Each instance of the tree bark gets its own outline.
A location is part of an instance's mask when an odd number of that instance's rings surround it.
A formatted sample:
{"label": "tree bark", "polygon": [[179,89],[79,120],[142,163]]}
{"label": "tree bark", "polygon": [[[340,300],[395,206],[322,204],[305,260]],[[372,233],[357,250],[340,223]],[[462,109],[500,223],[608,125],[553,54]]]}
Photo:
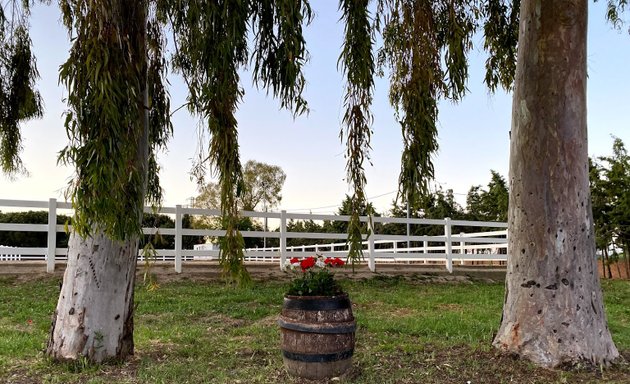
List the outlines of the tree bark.
{"label": "tree bark", "polygon": [[[134,288],[139,238],[137,234],[129,234],[127,239],[123,241],[112,240],[105,235],[96,224],[93,228],[91,237],[83,238],[72,232],[68,246],[68,260],[57,306],[53,318],[46,354],[56,360],[77,360],[81,358],[97,363],[113,360],[123,360],[134,352],[133,332]],[[146,191],[149,153],[149,136],[148,105],[146,31],[147,5],[145,1],[126,2],[129,17],[124,20],[133,39],[135,60],[141,66],[144,75],[143,88],[136,102],[141,135],[132,135],[137,145],[135,162],[131,165],[144,175],[142,191]],[[143,197],[129,204],[140,204],[140,213],[144,205]],[[131,140],[123,136],[120,140]],[[138,219],[142,223],[142,213]]]}
{"label": "tree bark", "polygon": [[606,365],[618,358],[619,354],[610,336],[605,315],[595,253],[595,240],[589,188],[586,113],[586,64],[587,0],[548,1],[544,0],[525,0],[521,2],[518,59],[514,95],[510,154],[509,251],[505,300],[501,325],[494,341],[496,347],[506,352],[516,354],[546,368],[581,362]]}
{"label": "tree bark", "polygon": [[56,360],[74,360],[84,357],[93,362],[101,362],[111,359],[123,359],[133,353],[133,304],[137,248],[138,241],[116,242],[99,233],[90,238],[84,239],[72,233],[69,243],[68,261],[47,347],[47,354]]}

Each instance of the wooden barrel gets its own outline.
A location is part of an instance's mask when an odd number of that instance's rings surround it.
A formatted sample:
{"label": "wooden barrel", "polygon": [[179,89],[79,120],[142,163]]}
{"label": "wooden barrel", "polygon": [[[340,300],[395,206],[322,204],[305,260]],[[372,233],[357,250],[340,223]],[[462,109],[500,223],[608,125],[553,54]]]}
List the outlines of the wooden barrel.
{"label": "wooden barrel", "polygon": [[289,374],[300,377],[315,380],[340,376],[351,367],[351,359],[354,352],[356,323],[353,316],[350,301],[347,294],[336,296],[285,296],[282,312],[278,322],[281,329],[281,345],[284,363]]}

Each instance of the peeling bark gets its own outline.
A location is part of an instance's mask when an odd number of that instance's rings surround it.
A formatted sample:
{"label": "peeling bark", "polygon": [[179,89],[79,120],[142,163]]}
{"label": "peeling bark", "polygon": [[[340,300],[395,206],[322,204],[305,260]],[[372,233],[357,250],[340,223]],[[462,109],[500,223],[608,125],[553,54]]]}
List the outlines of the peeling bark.
{"label": "peeling bark", "polygon": [[544,367],[552,367],[583,362],[605,366],[619,356],[607,326],[595,255],[595,241],[589,189],[586,112],[586,56],[587,0],[546,1],[542,0],[524,0],[521,4],[518,60],[513,105],[510,160],[509,247],[506,293],[502,322],[494,343],[498,349],[518,355]]}

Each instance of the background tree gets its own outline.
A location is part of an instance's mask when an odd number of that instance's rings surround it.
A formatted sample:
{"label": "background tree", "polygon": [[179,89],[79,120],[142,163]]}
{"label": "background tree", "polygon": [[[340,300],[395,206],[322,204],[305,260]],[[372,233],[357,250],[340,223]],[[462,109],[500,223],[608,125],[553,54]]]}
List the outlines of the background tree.
{"label": "background tree", "polygon": [[[286,179],[286,175],[281,167],[251,160],[245,163],[243,170],[243,178],[242,193],[236,199],[237,206],[239,210],[253,211],[257,209],[262,209],[261,205],[265,205],[268,209],[276,206],[281,202],[282,196],[281,192]],[[199,194],[194,200],[194,207],[212,209],[220,209],[221,203],[220,187],[218,183],[210,182],[201,187]]]}
{"label": "background tree", "polygon": [[603,177],[603,168],[598,164],[594,162],[589,157],[589,179],[591,195],[596,243],[596,248],[602,251],[604,275],[612,278],[611,266],[610,268],[611,260],[609,250],[613,242],[613,224],[610,216],[611,206],[607,194],[606,182]]}
{"label": "background tree", "polygon": [[243,171],[243,184],[244,188],[239,200],[243,210],[253,211],[257,209],[271,209],[277,206],[281,202],[282,198],[281,192],[286,179],[286,175],[281,167],[263,163],[252,160],[250,160],[245,163]]}
{"label": "background tree", "polygon": [[623,254],[626,266],[626,271],[630,271],[630,176],[630,158],[624,144],[619,138],[615,138],[613,145],[613,158],[607,157],[602,158],[602,160],[608,162],[609,166],[605,174],[612,190],[611,196],[613,199],[613,207],[611,214],[615,228],[615,241],[623,250]]}
{"label": "background tree", "polygon": [[[281,167],[250,160],[245,163],[243,170],[243,179],[242,194],[238,197],[236,202],[239,210],[253,211],[257,209],[263,209],[262,205],[267,208],[272,208],[278,205],[282,198],[281,191],[287,176]],[[198,208],[215,209],[221,209],[221,194],[219,185],[211,181],[202,187],[199,194],[194,200],[193,205]],[[194,218],[194,226],[198,228],[222,229],[222,218],[202,216]],[[239,217],[237,227],[238,231],[251,230],[264,230],[263,225],[247,217]],[[263,245],[263,240],[256,238],[245,238],[244,243],[246,248],[251,248]]]}
{"label": "background tree", "polygon": [[[333,232],[340,233],[345,233],[349,231],[349,226],[354,224],[351,223],[354,210],[360,216],[380,216],[376,211],[371,203],[364,201],[358,206],[355,203],[352,196],[346,195],[338,209],[336,214],[342,216],[351,216],[351,221],[332,221],[331,224]],[[357,224],[359,233],[367,233],[367,222],[360,222]],[[347,239],[350,244],[352,239]]]}
{"label": "background tree", "polygon": [[539,365],[549,367],[584,362],[598,366],[608,364],[619,357],[607,326],[595,255],[595,239],[589,185],[586,115],[587,0],[562,1],[523,0],[521,4],[518,55],[513,103],[510,154],[510,194],[508,220],[509,246],[511,256],[508,260],[505,300],[500,328],[494,340],[494,345],[504,351],[524,357]]}
{"label": "background tree", "polygon": [[[614,258],[617,258],[615,249],[622,248],[627,271],[630,271],[630,232],[630,184],[630,158],[623,142],[618,138],[614,138],[612,150],[613,152],[612,156],[603,156],[598,159],[603,163],[596,166],[600,172],[600,178],[595,180],[595,186],[600,187],[598,197],[605,199],[603,211],[605,215],[602,219],[607,220],[603,229],[607,232],[603,233],[610,236],[609,243],[614,251]],[[596,219],[600,213],[594,209]]]}
{"label": "background tree", "polygon": [[467,195],[466,202],[467,205],[466,210],[470,216],[470,220],[491,221],[499,221],[503,222],[507,221],[508,201],[508,189],[505,179],[497,172],[491,169],[491,178],[486,191],[480,186],[475,186],[471,187]]}

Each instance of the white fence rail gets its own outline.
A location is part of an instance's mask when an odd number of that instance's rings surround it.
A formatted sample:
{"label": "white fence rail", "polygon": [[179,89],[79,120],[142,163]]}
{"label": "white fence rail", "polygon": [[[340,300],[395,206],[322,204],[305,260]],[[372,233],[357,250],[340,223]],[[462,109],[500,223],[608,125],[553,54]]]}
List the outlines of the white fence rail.
{"label": "white fence rail", "polygon": [[[362,222],[366,222],[372,234],[364,242],[364,255],[370,269],[374,272],[377,263],[396,262],[442,264],[452,273],[454,261],[461,263],[480,261],[507,261],[507,223],[450,220],[380,217],[361,217]],[[241,231],[245,238],[256,238],[279,239],[279,247],[245,249],[245,261],[255,261],[278,262],[281,267],[288,258],[305,256],[317,253],[326,256],[342,256],[347,253],[346,233],[289,232],[286,225],[290,220],[337,221],[349,221],[349,216],[276,212],[261,212],[243,211],[242,216],[258,219],[272,219],[280,223],[277,231]],[[67,248],[56,248],[57,233],[66,231],[65,226],[56,224],[58,210],[71,210],[71,204],[50,199],[46,201],[0,200],[0,208],[5,207],[24,209],[43,209],[48,211],[48,224],[0,223],[0,231],[29,232],[47,232],[47,246],[39,248],[9,247],[0,246],[0,261],[45,260],[47,272],[54,272],[55,262],[67,259]],[[221,215],[218,210],[187,208],[178,205],[174,207],[163,207],[157,213],[174,216],[175,228],[143,228],[144,234],[175,235],[174,249],[156,249],[156,260],[173,261],[175,270],[181,272],[183,263],[219,258],[218,249],[182,249],[183,236],[202,236],[217,238],[225,235],[225,230],[183,229],[182,219],[185,214],[215,217]],[[439,227],[441,234],[434,236],[392,235],[378,233],[375,229],[377,223],[386,224],[391,223]],[[317,239],[321,243],[314,245],[287,246],[287,239]],[[472,227],[498,229],[491,231],[453,234],[454,229]],[[153,213],[152,208],[146,207],[144,212]]]}

